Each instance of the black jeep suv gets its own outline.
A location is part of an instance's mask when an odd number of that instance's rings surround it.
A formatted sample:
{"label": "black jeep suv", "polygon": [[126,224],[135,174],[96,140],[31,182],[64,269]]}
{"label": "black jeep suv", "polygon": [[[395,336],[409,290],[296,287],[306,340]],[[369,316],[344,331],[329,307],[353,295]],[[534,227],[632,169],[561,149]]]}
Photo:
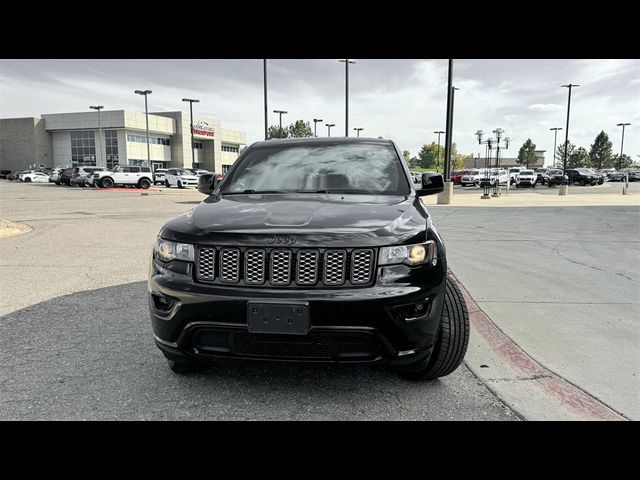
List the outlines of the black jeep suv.
{"label": "black jeep suv", "polygon": [[407,378],[426,379],[447,375],[458,367],[466,351],[469,333],[468,312],[457,285],[448,279],[444,244],[419,196],[440,193],[444,186],[441,174],[424,173],[416,190],[399,148],[388,139],[316,138],[256,142],[246,149],[221,182],[213,175],[200,177],[199,191],[210,195],[196,208],[168,222],[161,230],[154,248],[148,284],[148,297],[154,338],[175,373],[185,373],[220,358],[351,364],[387,364]]}

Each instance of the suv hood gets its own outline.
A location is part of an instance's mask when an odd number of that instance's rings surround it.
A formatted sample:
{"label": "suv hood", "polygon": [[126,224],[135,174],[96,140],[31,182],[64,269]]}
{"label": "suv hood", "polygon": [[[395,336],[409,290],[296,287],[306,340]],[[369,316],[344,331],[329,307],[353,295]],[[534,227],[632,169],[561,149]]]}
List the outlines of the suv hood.
{"label": "suv hood", "polygon": [[341,195],[337,194],[262,194],[243,195],[211,196],[191,211],[167,223],[160,234],[165,238],[190,243],[249,246],[254,245],[266,246],[273,244],[303,246],[321,246],[326,243],[335,246],[375,246],[402,243],[416,243],[426,240],[427,213],[416,196]]}

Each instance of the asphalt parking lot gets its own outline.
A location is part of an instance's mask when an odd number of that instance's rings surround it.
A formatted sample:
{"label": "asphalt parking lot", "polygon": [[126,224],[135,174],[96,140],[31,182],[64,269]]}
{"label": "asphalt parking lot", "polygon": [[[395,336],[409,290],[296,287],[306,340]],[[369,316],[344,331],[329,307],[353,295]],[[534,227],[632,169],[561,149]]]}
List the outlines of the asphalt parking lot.
{"label": "asphalt parking lot", "polygon": [[205,198],[194,189],[144,192],[136,189],[110,190],[72,188],[49,185],[28,185],[0,181],[0,217],[32,226],[31,232],[0,239],[3,253],[0,262],[0,386],[0,420],[71,419],[384,419],[514,420],[518,418],[463,365],[451,375],[435,382],[409,383],[382,369],[309,367],[247,364],[219,365],[203,373],[181,376],[174,375],[153,343],[146,304],[145,281],[150,253],[156,234],[165,221],[191,208]]}

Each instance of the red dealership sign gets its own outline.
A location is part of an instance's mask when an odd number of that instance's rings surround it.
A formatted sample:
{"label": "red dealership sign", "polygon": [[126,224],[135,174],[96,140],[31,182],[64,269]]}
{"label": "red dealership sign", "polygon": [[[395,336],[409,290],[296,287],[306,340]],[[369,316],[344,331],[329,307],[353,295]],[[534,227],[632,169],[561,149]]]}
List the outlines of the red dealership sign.
{"label": "red dealership sign", "polygon": [[207,136],[212,137],[214,136],[214,129],[209,126],[207,122],[201,121],[200,122],[194,123],[192,127],[192,133],[195,135]]}

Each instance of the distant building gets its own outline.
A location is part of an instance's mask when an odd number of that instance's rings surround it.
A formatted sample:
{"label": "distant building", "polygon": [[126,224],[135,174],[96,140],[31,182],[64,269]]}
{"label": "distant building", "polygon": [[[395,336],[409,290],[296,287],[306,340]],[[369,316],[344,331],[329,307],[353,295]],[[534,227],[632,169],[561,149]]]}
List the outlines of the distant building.
{"label": "distant building", "polygon": [[[485,168],[485,158],[483,157],[478,158],[466,159],[464,163],[464,169],[481,168]],[[499,165],[501,168],[516,167],[524,166],[517,163],[517,157],[502,157],[502,154],[499,160]],[[545,162],[544,158],[545,150],[536,150],[535,152],[537,157],[535,162],[529,164],[529,168],[541,168],[545,166]],[[496,152],[494,148],[492,155],[491,167],[495,166],[495,156]],[[502,153],[504,150],[501,150],[501,155]]]}
{"label": "distant building", "polygon": [[[100,126],[97,112],[44,114],[39,117],[0,119],[0,169],[15,171],[35,166],[52,167],[69,167],[81,165],[103,166],[111,168],[118,164],[125,165],[148,165],[146,139],[146,119],[144,113],[117,110],[100,112]],[[150,163],[153,168],[181,167],[205,169],[225,174],[238,157],[241,146],[247,142],[245,132],[223,128],[219,120],[194,114],[192,155],[190,115],[184,112],[155,112],[149,114],[149,143]]]}

